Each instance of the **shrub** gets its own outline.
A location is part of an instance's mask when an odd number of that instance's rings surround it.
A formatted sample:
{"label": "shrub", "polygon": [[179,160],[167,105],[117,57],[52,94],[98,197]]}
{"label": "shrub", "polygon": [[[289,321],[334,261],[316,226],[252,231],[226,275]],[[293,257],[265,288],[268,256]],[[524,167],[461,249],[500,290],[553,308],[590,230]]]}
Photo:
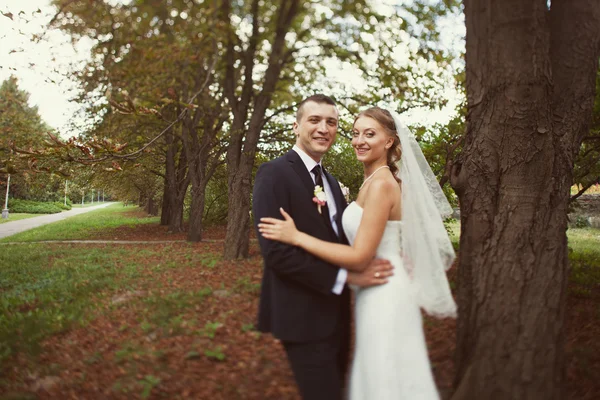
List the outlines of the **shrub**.
{"label": "shrub", "polygon": [[63,202],[40,202],[28,200],[13,199],[9,199],[8,206],[10,212],[17,213],[44,214],[50,214],[62,212],[64,210],[71,210],[70,204],[65,207]]}

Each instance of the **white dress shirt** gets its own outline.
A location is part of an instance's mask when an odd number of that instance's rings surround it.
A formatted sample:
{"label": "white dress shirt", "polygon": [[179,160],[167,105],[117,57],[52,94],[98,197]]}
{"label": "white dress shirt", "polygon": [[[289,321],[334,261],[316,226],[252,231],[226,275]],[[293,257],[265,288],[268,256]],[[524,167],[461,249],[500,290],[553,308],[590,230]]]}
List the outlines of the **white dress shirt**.
{"label": "white dress shirt", "polygon": [[[333,199],[327,202],[327,206],[329,210],[331,224],[335,234],[339,236],[338,228],[335,220],[338,211],[334,199],[333,193],[326,177],[322,176],[324,189],[327,199]],[[302,150],[298,146],[294,145],[293,149],[300,157],[308,171],[314,183],[315,183],[315,177],[312,171],[315,166],[320,164],[315,161]],[[332,290],[333,293],[338,295],[342,293],[347,277],[347,270],[343,268],[340,268],[336,280],[335,284]]]}

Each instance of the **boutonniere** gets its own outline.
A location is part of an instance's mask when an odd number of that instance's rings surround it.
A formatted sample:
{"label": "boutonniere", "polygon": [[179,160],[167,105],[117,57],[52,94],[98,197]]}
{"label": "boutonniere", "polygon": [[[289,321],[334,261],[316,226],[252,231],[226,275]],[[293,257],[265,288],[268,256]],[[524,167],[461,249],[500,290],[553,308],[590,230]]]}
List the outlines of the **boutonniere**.
{"label": "boutonniere", "polygon": [[326,193],[324,192],[322,187],[320,185],[316,185],[314,191],[313,203],[314,201],[317,205],[319,214],[323,213],[322,212],[321,207],[326,205],[327,199]]}
{"label": "boutonniere", "polygon": [[350,200],[350,189],[343,184],[341,183],[339,183],[342,193],[347,202],[351,201]]}

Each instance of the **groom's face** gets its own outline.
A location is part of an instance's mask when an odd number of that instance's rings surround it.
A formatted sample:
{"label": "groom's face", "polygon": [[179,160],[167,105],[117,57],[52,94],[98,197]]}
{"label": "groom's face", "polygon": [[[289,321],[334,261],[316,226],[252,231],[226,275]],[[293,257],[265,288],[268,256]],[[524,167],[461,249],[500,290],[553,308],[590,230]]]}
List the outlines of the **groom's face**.
{"label": "groom's face", "polygon": [[325,103],[318,103],[311,101],[307,101],[302,107],[300,120],[293,123],[293,130],[297,137],[296,144],[300,148],[318,163],[335,141],[338,124],[338,112],[336,106]]}

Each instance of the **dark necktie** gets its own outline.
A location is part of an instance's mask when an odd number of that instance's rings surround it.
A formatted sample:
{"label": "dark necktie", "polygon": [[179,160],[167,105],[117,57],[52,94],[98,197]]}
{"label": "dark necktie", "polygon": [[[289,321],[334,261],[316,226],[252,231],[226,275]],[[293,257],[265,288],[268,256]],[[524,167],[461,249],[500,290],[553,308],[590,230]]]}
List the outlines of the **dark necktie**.
{"label": "dark necktie", "polygon": [[[321,167],[318,163],[311,171],[315,176],[315,186],[321,186],[322,190],[325,191],[321,170]],[[321,207],[322,215],[325,221],[327,226],[335,235],[335,231],[333,229],[331,224],[331,220],[329,210],[327,203]],[[333,199],[326,199],[329,201],[333,201]]]}

